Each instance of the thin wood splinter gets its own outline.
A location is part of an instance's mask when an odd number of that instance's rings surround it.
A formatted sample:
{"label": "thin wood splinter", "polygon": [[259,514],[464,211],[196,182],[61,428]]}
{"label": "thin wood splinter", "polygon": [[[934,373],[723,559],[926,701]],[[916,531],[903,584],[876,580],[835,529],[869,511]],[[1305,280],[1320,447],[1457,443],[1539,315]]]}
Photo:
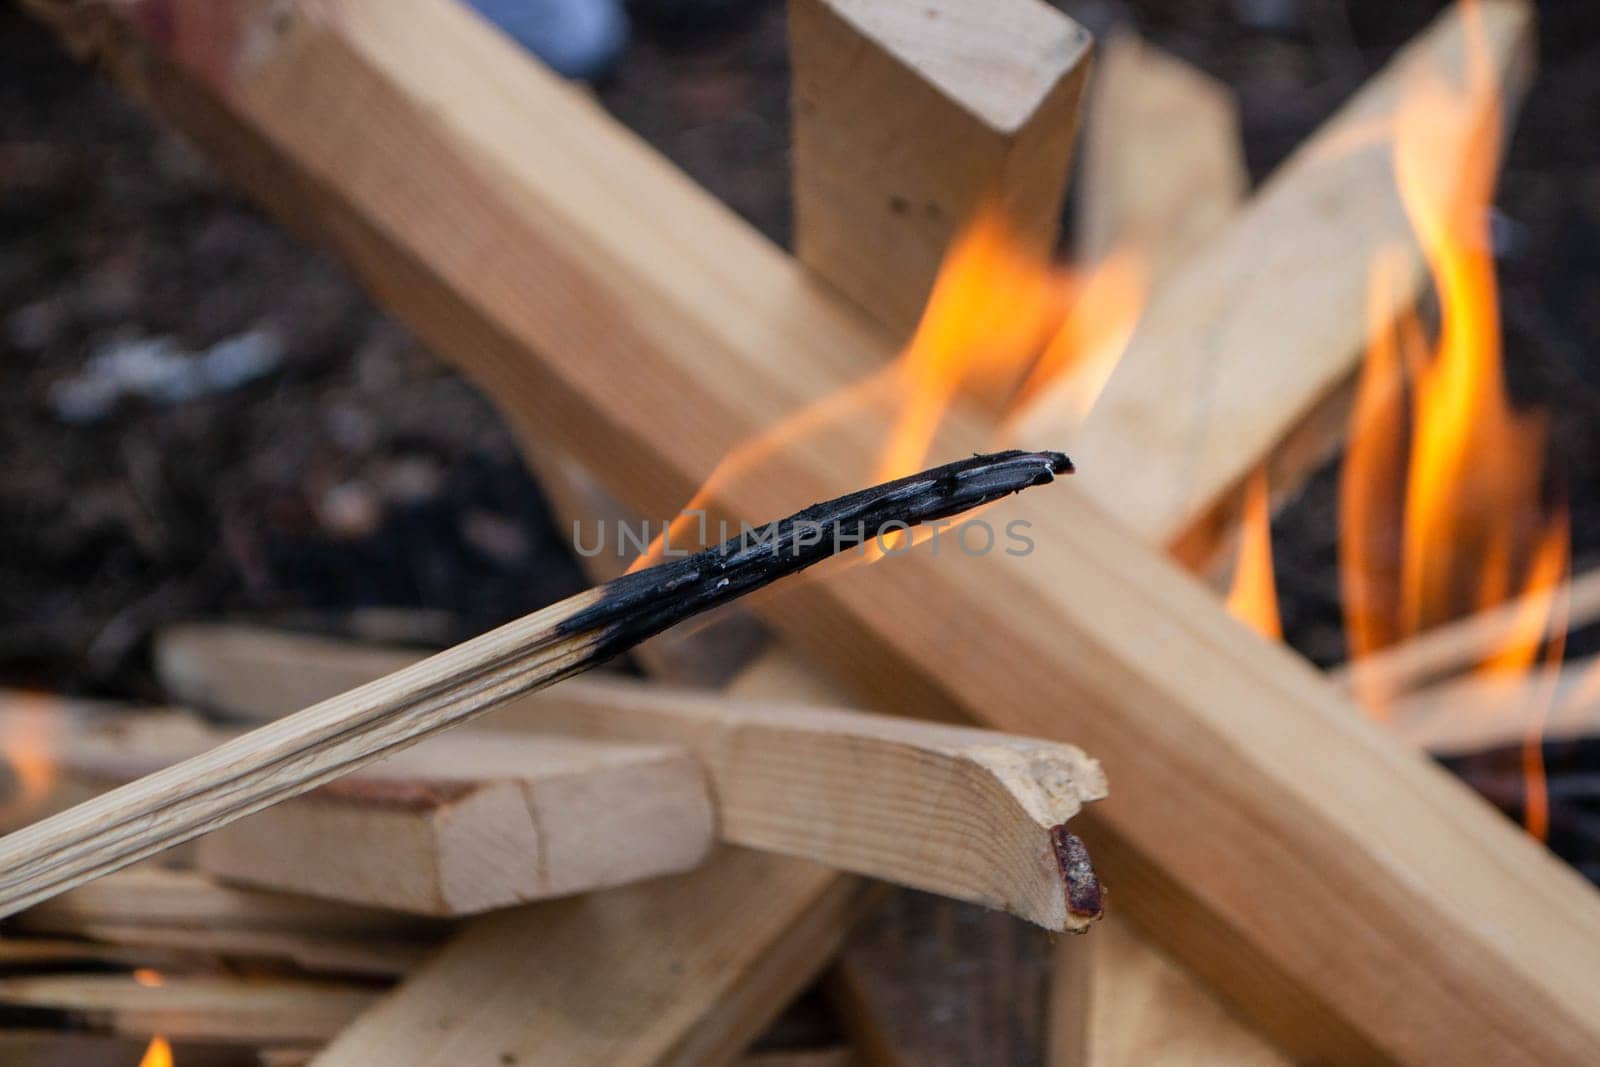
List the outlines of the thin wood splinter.
{"label": "thin wood splinter", "polygon": [[813,506],[752,535],[742,535],[704,552],[635,573],[572,597],[398,672],[323,702],[0,839],[0,915],[10,914],[321,784],[449,727],[465,722],[519,695],[589,669],[688,617],[701,613],[812,565],[854,544],[863,532],[909,527],[953,516],[1071,472],[1071,462],[1061,453],[1012,451],[963,460]]}

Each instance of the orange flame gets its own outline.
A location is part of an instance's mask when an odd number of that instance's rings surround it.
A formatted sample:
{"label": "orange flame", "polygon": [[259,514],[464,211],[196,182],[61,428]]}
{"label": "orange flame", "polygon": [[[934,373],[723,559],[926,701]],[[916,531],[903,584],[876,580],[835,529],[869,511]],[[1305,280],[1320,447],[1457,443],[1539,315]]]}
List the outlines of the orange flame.
{"label": "orange flame", "polygon": [[[1078,271],[1051,263],[1016,237],[998,206],[985,205],[952,241],[916,330],[903,353],[885,369],[802,410],[728,452],[683,511],[703,510],[720,489],[783,449],[804,449],[810,437],[846,419],[882,410],[885,438],[872,472],[877,481],[904,476],[924,467],[947,412],[965,395],[1000,416],[1031,400],[1058,378],[1074,379],[1070,410],[1085,416],[1118,360],[1141,310],[1145,290],[1140,257],[1122,249],[1088,270]],[[697,547],[685,539],[697,516],[680,515],[630,567],[631,571],[659,561],[665,548]]]}
{"label": "orange flame", "polygon": [[133,980],[141,986],[148,988],[155,988],[163,986],[165,982],[163,977],[159,971],[149,968],[136,968],[132,973]]}
{"label": "orange flame", "polygon": [[150,1042],[140,1062],[140,1067],[173,1067],[174,1059],[170,1044],[164,1036],[156,1035]]}
{"label": "orange flame", "polygon": [[1270,501],[1267,473],[1262,469],[1252,476],[1247,486],[1239,555],[1230,592],[1226,602],[1229,612],[1265,637],[1281,641],[1282,630],[1276,595],[1270,529]]}
{"label": "orange flame", "polygon": [[65,710],[54,698],[39,694],[18,694],[10,700],[10,706],[0,712],[0,756],[9,768],[16,784],[15,792],[0,804],[0,820],[9,821],[27,817],[34,812],[52,789],[58,777],[56,753]]}
{"label": "orange flame", "polygon": [[[1439,305],[1440,325],[1431,350],[1418,316],[1410,310],[1395,311],[1404,265],[1391,251],[1377,258],[1369,291],[1369,339],[1340,486],[1342,591],[1351,656],[1356,659],[1443,622],[1528,594],[1548,593],[1563,584],[1568,566],[1566,515],[1547,516],[1542,504],[1545,428],[1542,417],[1513,411],[1503,382],[1497,290],[1488,224],[1500,138],[1501,108],[1478,10],[1464,4],[1467,49],[1465,82],[1459,86],[1435,72],[1416,72],[1393,118],[1395,171],[1400,197],[1420,245]],[[1542,647],[1549,665],[1558,665],[1562,649],[1553,626],[1556,597],[1532,597],[1511,638],[1479,664],[1482,671],[1527,672],[1539,661]],[[1537,736],[1526,749],[1529,830],[1541,834],[1547,823]],[[1373,714],[1385,715],[1391,694],[1371,690],[1357,693]]]}

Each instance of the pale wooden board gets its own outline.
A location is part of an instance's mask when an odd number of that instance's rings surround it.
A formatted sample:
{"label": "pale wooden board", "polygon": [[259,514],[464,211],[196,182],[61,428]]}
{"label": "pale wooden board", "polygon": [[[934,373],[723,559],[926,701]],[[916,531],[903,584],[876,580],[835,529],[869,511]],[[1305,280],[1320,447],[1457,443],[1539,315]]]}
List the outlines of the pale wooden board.
{"label": "pale wooden board", "polygon": [[323,982],[220,977],[169,977],[158,986],[143,985],[127,975],[77,975],[0,978],[0,1005],[56,1009],[81,1026],[145,1038],[161,1034],[172,1040],[252,1044],[311,1042],[328,1039],[373,1003],[378,994],[369,989]]}
{"label": "pale wooden board", "polygon": [[708,1064],[735,1057],[763,1020],[795,993],[811,972],[799,962],[836,947],[842,921],[859,910],[863,901],[859,885],[816,866],[728,849],[700,870],[643,886],[512,910],[475,922],[462,936],[335,1040],[315,1061],[318,1065],[516,1063],[563,1064]]}
{"label": "pale wooden board", "polygon": [[[1178,576],[1068,489],[1042,503],[1017,500],[1003,514],[1034,522],[1037,550],[1026,560],[908,557],[837,582],[808,584],[768,609],[811,653],[891,707],[960,710],[1009,729],[1073,737],[1101,755],[1118,790],[1101,815],[1101,847],[1129,889],[1121,897],[1172,950],[1227,990],[1302,1054],[1337,1057],[1584,1059],[1597,1038],[1590,967],[1600,935],[1593,890],[1420,757],[1399,752],[1292,656],[1231,625],[1205,591]],[[247,70],[177,48],[182,61],[228,100],[228,111],[158,64],[139,67],[145,89],[231,161],[270,202],[318,221],[370,284],[436,346],[472,364],[508,408],[548,413],[548,426],[632,502],[651,510],[677,507],[734,442],[883,362],[883,347],[723,209],[507,45],[452,9],[419,2],[403,20],[353,0],[314,20],[281,19],[275,45],[252,49]],[[720,501],[732,515],[765,521],[781,497],[820,498],[824,484],[858,482],[864,439],[842,431],[815,455],[775,459],[759,485],[731,486]],[[968,451],[980,436],[959,416],[937,445],[939,456]],[[344,106],[309,123],[295,101],[332,98]],[[392,158],[429,159],[429,167],[392,167]]]}
{"label": "pale wooden board", "polygon": [[930,0],[914,3],[862,0],[793,0],[789,5],[789,44],[793,70],[792,100],[794,239],[797,256],[902,342],[913,331],[949,240],[980,203],[996,204],[1027,243],[1048,249],[1057,231],[1091,44],[1088,32],[1042,0]]}
{"label": "pale wooden board", "polygon": [[690,869],[705,859],[715,840],[717,817],[703,772],[695,758],[675,746],[608,744],[568,738],[526,737],[487,731],[436,737],[349,778],[258,813],[202,838],[197,851],[196,866],[230,882],[430,916],[461,916],[530,901],[599,890]]}

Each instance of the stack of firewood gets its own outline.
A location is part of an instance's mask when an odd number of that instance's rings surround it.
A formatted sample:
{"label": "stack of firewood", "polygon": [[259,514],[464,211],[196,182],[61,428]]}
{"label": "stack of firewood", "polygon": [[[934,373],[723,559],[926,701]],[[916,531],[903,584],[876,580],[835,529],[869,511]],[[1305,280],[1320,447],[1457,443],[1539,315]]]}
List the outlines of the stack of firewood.
{"label": "stack of firewood", "polygon": [[[936,459],[978,452],[999,432],[1026,446],[1069,447],[1082,471],[1071,483],[1003,505],[1032,532],[1027,556],[917,553],[814,583],[757,605],[780,634],[719,693],[657,689],[657,681],[577,679],[200,838],[187,852],[79,885],[17,914],[15,950],[47,975],[4,980],[0,999],[41,1025],[190,1042],[196,1061],[246,1048],[274,1063],[730,1062],[828,965],[851,1043],[815,1062],[974,1060],[1025,1030],[1053,1062],[1140,1062],[1175,1050],[1192,1059],[1583,1062],[1600,1042],[1600,896],[1407,741],[1375,728],[1334,681],[1231,621],[1202,573],[1229,545],[1244,480],[1266,463],[1276,488],[1294,487],[1339,440],[1339,407],[1365,343],[1367,272],[1381,248],[1402,251],[1407,300],[1424,284],[1380,127],[1414,70],[1463,70],[1470,40],[1512,100],[1529,74],[1530,10],[1503,0],[1442,16],[1247,202],[1230,104],[1207,80],[1127,40],[1106,49],[1092,107],[1080,226],[1089,256],[1132,234],[1143,243],[1152,295],[1088,420],[1077,418],[1081,382],[1043,391],[1001,426],[980,398],[958,400],[929,443]],[[958,222],[996,193],[1021,233],[1052,240],[1091,50],[1084,31],[1041,2],[791,0],[797,262],[771,246],[595,108],[450,0],[132,3],[34,6],[50,24],[187,132],[252,194],[342,255],[370,289],[501,405],[566,520],[596,515],[590,474],[640,512],[673,515],[730,453],[793,412],[881,370],[912,326]],[[231,719],[268,720],[407,665],[405,654],[256,631],[191,628],[167,634],[160,655],[174,700],[209,712],[62,713],[60,797],[142,774],[219,741]],[[948,976],[927,948],[951,912],[914,908],[852,943],[871,886],[841,870],[1003,909],[1057,930],[1079,927],[1096,908],[1082,843],[1060,827],[1088,799],[1078,830],[1111,890],[1111,918],[1055,959],[1048,1039],[1026,1009],[1038,976],[995,951],[981,962],[1012,996],[921,996]],[[863,483],[881,426],[863,421],[719,476],[710,506],[735,521],[758,522]],[[1370,665],[1414,689],[1476,657],[1434,646]],[[640,650],[647,671],[693,677],[711,656],[678,640]],[[956,1057],[928,1042],[954,1015],[978,1038]],[[976,723],[987,730],[887,719],[848,707]]]}

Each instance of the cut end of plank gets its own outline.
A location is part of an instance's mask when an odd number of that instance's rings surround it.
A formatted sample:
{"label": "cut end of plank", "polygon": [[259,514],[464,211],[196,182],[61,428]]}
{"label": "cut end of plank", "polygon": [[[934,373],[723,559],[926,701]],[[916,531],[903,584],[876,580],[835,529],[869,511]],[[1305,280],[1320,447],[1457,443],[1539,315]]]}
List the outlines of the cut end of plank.
{"label": "cut end of plank", "polygon": [[1106,893],[1097,878],[1087,848],[1082,840],[1070,832],[1065,825],[1057,825],[1050,830],[1052,844],[1065,891],[1066,908],[1069,919],[1067,929],[1073,932],[1082,932],[1089,923],[1103,916],[1103,904]]}

